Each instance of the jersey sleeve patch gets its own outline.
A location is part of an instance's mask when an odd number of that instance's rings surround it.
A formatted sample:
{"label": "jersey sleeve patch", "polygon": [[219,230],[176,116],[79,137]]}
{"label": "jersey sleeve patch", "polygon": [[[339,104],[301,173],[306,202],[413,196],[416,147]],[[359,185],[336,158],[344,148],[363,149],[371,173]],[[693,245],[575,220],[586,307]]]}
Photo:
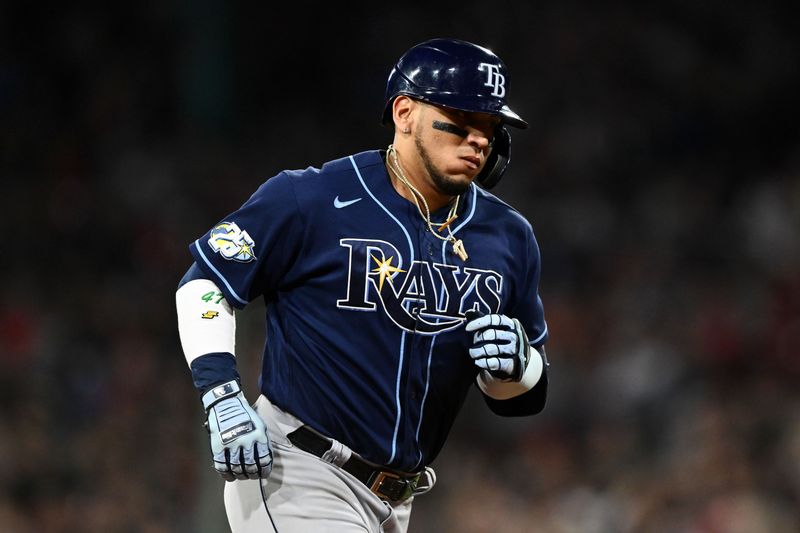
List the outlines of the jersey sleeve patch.
{"label": "jersey sleeve patch", "polygon": [[217,225],[211,230],[209,238],[207,242],[213,252],[220,254],[225,259],[243,263],[247,263],[256,260],[255,251],[255,243],[247,231],[243,230],[234,222],[225,221]]}

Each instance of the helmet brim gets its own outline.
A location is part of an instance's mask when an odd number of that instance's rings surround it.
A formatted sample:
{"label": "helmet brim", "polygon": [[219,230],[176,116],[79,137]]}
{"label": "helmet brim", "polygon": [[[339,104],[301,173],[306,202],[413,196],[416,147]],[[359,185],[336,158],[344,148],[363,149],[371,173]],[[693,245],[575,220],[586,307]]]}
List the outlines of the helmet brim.
{"label": "helmet brim", "polygon": [[390,125],[392,122],[392,102],[398,96],[402,95],[434,105],[469,112],[487,113],[492,115],[499,116],[504,124],[521,129],[527,129],[529,124],[505,104],[500,110],[493,112],[486,111],[482,109],[475,109],[474,107],[454,105],[450,102],[444,103],[440,101],[436,101],[426,96],[422,96],[403,92],[393,96],[386,104],[382,118],[382,125]]}
{"label": "helmet brim", "polygon": [[500,110],[499,114],[502,118],[504,123],[517,128],[521,129],[525,129],[528,127],[528,123],[506,105]]}

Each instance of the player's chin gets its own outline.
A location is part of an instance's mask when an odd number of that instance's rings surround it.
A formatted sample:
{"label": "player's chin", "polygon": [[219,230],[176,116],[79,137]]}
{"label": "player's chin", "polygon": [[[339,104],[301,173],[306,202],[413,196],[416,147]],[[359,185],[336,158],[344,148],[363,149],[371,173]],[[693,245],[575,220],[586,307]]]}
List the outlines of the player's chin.
{"label": "player's chin", "polygon": [[480,167],[471,167],[463,167],[456,169],[451,173],[449,175],[451,181],[468,186],[478,175],[480,171]]}
{"label": "player's chin", "polygon": [[470,185],[475,178],[477,174],[454,173],[456,174],[449,174],[443,179],[436,179],[436,185],[440,192],[452,196],[459,195],[469,190]]}
{"label": "player's chin", "polygon": [[456,186],[461,187],[468,188],[472,181],[477,177],[477,173],[471,173],[467,174],[461,174],[451,175],[451,180]]}

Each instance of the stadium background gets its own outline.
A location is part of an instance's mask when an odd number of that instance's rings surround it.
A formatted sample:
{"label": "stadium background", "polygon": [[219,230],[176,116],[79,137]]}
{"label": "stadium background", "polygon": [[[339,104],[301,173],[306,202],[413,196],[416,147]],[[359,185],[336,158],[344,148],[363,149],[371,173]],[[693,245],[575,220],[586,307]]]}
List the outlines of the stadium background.
{"label": "stadium background", "polygon": [[[189,263],[188,244],[278,170],[319,164],[331,158],[388,144],[391,133],[379,126],[384,80],[394,60],[411,45],[434,36],[460,37],[492,47],[511,68],[511,105],[531,123],[529,131],[513,133],[513,165],[496,192],[532,220],[543,252],[542,292],[551,333],[552,391],[547,410],[536,418],[509,420],[493,417],[473,393],[439,461],[439,485],[416,503],[411,532],[790,532],[800,530],[800,152],[797,97],[800,91],[798,38],[787,3],[666,0],[658,3],[518,2],[410,4],[293,4],[283,9],[204,0],[196,2],[137,2],[109,8],[5,2],[0,5],[0,160],[5,236],[0,258],[0,525],[8,532],[213,532],[225,529],[219,480],[209,466],[201,409],[177,342],[173,290]],[[263,337],[257,304],[240,316],[238,345],[243,368],[255,369]],[[252,399],[256,375],[248,370],[245,387]]]}

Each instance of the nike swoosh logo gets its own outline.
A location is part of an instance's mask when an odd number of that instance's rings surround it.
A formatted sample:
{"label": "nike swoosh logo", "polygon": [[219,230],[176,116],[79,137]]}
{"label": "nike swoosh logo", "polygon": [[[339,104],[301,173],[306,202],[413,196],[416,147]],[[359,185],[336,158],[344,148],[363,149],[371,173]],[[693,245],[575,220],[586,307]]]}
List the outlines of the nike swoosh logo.
{"label": "nike swoosh logo", "polygon": [[340,209],[348,206],[360,201],[363,198],[357,198],[352,200],[346,201],[340,201],[338,195],[334,200],[334,206],[335,208]]}

